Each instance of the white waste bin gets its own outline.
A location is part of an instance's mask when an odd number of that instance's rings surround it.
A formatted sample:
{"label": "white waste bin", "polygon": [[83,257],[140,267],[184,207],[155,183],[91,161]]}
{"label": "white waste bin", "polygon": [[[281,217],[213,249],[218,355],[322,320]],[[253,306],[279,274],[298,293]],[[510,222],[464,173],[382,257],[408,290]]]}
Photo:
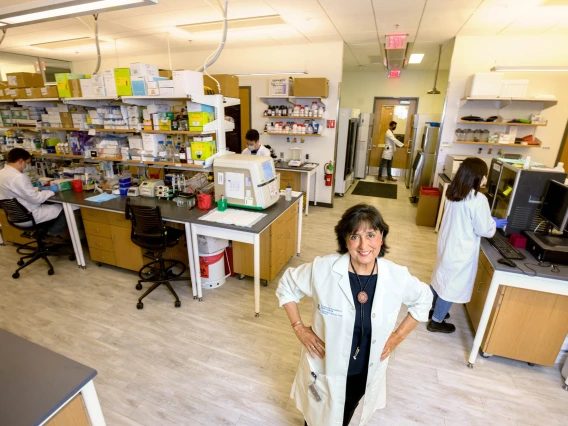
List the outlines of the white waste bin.
{"label": "white waste bin", "polygon": [[562,376],[566,379],[564,389],[568,391],[568,357],[565,362],[564,366],[562,370]]}

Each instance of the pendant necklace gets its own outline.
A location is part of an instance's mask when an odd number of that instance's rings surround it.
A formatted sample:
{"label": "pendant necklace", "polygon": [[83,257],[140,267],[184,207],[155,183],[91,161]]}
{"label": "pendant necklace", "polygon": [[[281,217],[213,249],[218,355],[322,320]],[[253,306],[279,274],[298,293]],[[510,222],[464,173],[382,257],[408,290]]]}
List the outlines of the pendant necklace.
{"label": "pendant necklace", "polygon": [[361,333],[357,347],[353,356],[354,361],[355,360],[360,350],[360,345],[363,339],[364,333],[364,311],[363,306],[368,300],[368,295],[365,290],[369,282],[373,275],[377,261],[375,260],[371,273],[367,279],[364,286],[362,286],[361,282],[357,273],[350,259],[351,266],[361,289],[357,296],[357,299],[361,305]]}

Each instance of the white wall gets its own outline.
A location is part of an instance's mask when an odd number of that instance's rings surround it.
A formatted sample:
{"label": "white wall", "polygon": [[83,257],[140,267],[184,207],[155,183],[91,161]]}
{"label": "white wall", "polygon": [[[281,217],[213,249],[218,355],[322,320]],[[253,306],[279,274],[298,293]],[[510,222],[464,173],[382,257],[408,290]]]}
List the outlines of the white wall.
{"label": "white wall", "polygon": [[395,79],[387,78],[384,71],[352,71],[344,73],[341,89],[341,108],[357,108],[364,112],[373,112],[374,102],[374,97],[419,97],[418,114],[441,114],[448,80],[448,71],[440,71],[438,78],[437,87],[441,95],[428,95],[427,91],[432,89],[435,75],[435,71],[421,71],[403,70],[400,78]]}
{"label": "white wall", "polygon": [[[484,117],[499,114],[507,119],[516,118],[528,118],[528,115],[541,107],[541,103],[531,103],[527,105],[512,104],[498,111],[494,102],[484,102],[471,107],[469,103],[460,109],[460,100],[464,95],[466,81],[469,76],[477,72],[487,72],[495,65],[510,66],[528,65],[551,66],[566,65],[568,54],[568,36],[547,36],[513,37],[491,36],[493,37],[457,37],[455,44],[450,70],[446,112],[441,137],[442,146],[438,158],[438,172],[441,172],[442,165],[447,154],[477,155],[478,146],[454,144],[456,128],[467,127],[456,123],[460,118],[471,113]],[[544,142],[541,148],[502,147],[505,153],[520,153],[548,166],[553,166],[561,143],[568,117],[568,73],[529,72],[531,73],[506,73],[504,79],[530,79],[527,96],[536,96],[542,94],[554,94],[558,100],[558,105],[544,110],[542,114],[548,119],[548,127],[537,127],[535,136]],[[494,146],[492,154],[488,155],[488,148],[483,148],[483,156],[490,159],[496,157],[499,146]],[[532,132],[534,128],[519,128],[519,137]]]}
{"label": "white wall", "polygon": [[[225,49],[219,59],[208,71],[213,74],[298,70],[307,70],[308,74],[303,77],[326,77],[329,81],[329,97],[325,100],[326,108],[326,119],[337,119],[338,88],[342,78],[343,42],[333,43],[321,43],[286,45],[275,47],[254,47],[243,49]],[[334,159],[335,151],[335,129],[325,129],[322,138],[307,138],[303,148],[303,154],[310,153],[310,161],[319,162],[317,186],[317,202],[331,203],[333,195],[332,187],[326,187],[323,175],[323,163]],[[268,95],[268,76],[240,76],[239,80],[240,86],[252,86],[252,126],[262,132],[266,120],[261,116],[266,106],[257,98]],[[133,62],[142,62],[156,64],[161,68],[170,68],[167,54],[161,55],[107,57],[102,60],[101,70],[117,67],[126,67]],[[173,69],[197,69],[212,51],[197,51],[174,54],[171,59]],[[287,156],[290,145],[286,143],[286,136],[261,135],[261,142],[272,146],[277,153],[282,152]],[[92,73],[96,60],[73,62],[73,73]]]}

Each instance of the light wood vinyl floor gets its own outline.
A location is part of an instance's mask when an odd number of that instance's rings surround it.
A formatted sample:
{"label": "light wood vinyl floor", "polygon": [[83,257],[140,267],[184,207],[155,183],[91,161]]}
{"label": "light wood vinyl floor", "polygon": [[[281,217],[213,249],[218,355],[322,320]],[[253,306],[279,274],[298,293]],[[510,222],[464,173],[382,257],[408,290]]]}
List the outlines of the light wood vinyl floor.
{"label": "light wood vinyl floor", "polygon": [[[165,288],[158,289],[146,299],[144,309],[136,311],[136,274],[108,266],[98,267],[90,263],[85,271],[66,259],[53,259],[56,275],[48,277],[46,267],[40,262],[24,270],[18,280],[11,279],[17,257],[13,245],[0,246],[0,327],[99,370],[95,383],[108,425],[236,425],[241,426],[302,425],[302,417],[288,396],[299,357],[300,347],[274,294],[278,279],[261,288],[261,317],[254,318],[252,279],[230,279],[218,289],[204,291],[204,302],[193,301],[189,283],[173,283],[182,301],[182,308],[174,309],[172,297]],[[478,359],[474,370],[466,369],[466,361],[474,337],[462,305],[454,305],[450,311],[458,332],[450,335],[431,334],[422,323],[393,354],[388,372],[388,406],[373,416],[371,425],[568,425],[568,392],[562,390],[560,368],[530,367],[525,363],[500,358]],[[335,251],[333,228],[343,211],[354,203],[365,202],[377,206],[390,226],[388,258],[409,268],[410,272],[428,284],[435,258],[436,238],[433,229],[414,225],[416,206],[409,204],[407,188],[399,181],[397,200],[348,195],[334,198],[335,208],[310,207],[310,214],[304,221],[301,255],[292,259],[287,266],[295,266]],[[309,318],[310,303],[302,303],[301,308],[304,318]],[[353,423],[360,418],[357,411]]]}

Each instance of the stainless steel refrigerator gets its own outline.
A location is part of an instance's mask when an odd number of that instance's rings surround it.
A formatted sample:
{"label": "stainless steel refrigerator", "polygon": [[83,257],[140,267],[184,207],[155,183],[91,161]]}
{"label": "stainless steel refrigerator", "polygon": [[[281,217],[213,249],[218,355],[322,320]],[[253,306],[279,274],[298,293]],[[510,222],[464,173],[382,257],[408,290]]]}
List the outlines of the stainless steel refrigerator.
{"label": "stainless steel refrigerator", "polygon": [[335,177],[335,183],[334,192],[342,197],[354,182],[354,174],[355,152],[357,141],[359,118],[353,118],[354,111],[349,108],[341,108],[339,113],[338,130],[338,138],[336,162]]}
{"label": "stainless steel refrigerator", "polygon": [[407,188],[410,188],[414,174],[414,168],[412,167],[413,161],[415,157],[419,141],[418,140],[418,134],[419,118],[418,114],[413,114],[413,125],[410,137],[408,141],[407,156],[407,167],[405,171],[405,184]]}
{"label": "stainless steel refrigerator", "polygon": [[354,170],[355,178],[362,179],[366,177],[368,170],[368,161],[372,144],[371,144],[373,125],[373,113],[361,113],[359,116],[359,125],[357,137],[357,142],[355,156],[355,163]]}
{"label": "stainless steel refrigerator", "polygon": [[412,166],[414,177],[412,182],[411,197],[415,202],[419,195],[420,187],[423,186],[430,186],[435,164],[435,155],[437,146],[439,131],[439,127],[426,124],[424,130],[420,147],[415,158]]}

